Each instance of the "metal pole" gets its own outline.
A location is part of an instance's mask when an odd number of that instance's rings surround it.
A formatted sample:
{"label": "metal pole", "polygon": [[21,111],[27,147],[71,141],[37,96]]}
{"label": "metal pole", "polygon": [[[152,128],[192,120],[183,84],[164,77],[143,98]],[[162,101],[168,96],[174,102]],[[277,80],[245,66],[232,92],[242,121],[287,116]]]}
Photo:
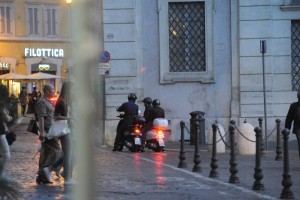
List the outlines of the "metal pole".
{"label": "metal pole", "polygon": [[262,60],[263,76],[263,88],[264,104],[264,114],[265,122],[264,120],[265,124],[265,143],[266,149],[268,149],[267,136],[267,118],[266,101],[266,94],[265,77],[265,66],[264,55],[266,51],[266,42],[265,40],[261,40],[260,43],[260,50],[262,54]]}

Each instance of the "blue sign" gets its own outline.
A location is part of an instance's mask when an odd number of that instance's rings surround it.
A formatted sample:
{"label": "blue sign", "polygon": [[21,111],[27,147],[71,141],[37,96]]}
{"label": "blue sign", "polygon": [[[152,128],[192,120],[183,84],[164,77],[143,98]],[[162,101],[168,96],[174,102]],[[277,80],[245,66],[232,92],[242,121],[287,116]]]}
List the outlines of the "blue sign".
{"label": "blue sign", "polygon": [[103,62],[108,62],[110,59],[110,53],[106,51],[102,51],[100,55],[100,61]]}

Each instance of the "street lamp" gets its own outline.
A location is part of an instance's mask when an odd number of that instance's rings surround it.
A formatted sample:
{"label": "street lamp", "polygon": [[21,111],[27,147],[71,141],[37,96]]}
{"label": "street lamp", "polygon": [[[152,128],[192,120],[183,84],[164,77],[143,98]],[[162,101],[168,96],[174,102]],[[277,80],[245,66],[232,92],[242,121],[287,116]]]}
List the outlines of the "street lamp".
{"label": "street lamp", "polygon": [[72,0],[66,0],[66,3],[71,4],[72,2]]}

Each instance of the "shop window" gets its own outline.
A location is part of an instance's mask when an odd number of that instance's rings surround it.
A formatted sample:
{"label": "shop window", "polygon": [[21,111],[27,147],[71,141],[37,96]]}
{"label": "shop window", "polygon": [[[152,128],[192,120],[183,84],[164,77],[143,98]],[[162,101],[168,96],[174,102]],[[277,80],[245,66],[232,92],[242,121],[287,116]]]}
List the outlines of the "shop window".
{"label": "shop window", "polygon": [[210,83],[214,82],[214,69],[212,63],[213,58],[212,47],[213,41],[212,30],[212,5],[211,1],[187,0],[188,1],[168,0],[159,0],[158,3],[159,8],[160,48],[160,83],[163,84],[179,82],[187,82],[196,81],[204,83]]}
{"label": "shop window", "polygon": [[14,15],[13,13],[14,9],[12,4],[8,3],[0,3],[0,35],[13,35],[14,33],[14,21],[13,17]]}
{"label": "shop window", "polygon": [[58,30],[59,12],[58,6],[54,5],[45,5],[27,4],[27,32],[29,36],[44,36],[49,37],[58,35]]}
{"label": "shop window", "polygon": [[300,20],[292,20],[291,23],[291,58],[292,76],[292,90],[297,91],[299,88],[300,90]]}

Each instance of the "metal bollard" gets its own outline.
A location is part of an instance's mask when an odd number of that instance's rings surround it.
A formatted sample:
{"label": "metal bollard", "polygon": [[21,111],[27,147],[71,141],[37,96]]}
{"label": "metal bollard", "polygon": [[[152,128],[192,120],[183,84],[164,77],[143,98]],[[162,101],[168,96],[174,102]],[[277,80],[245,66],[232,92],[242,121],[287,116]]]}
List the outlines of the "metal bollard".
{"label": "metal bollard", "polygon": [[[260,146],[261,152],[261,156],[264,156],[265,155],[264,148],[263,136],[263,132],[261,130],[261,141],[260,139],[261,143]],[[262,130],[263,130],[262,127],[263,118],[261,117],[260,116],[258,120],[259,122],[259,126],[261,129]]]}
{"label": "metal bollard", "polygon": [[185,160],[186,160],[184,149],[184,130],[185,124],[182,120],[180,123],[181,131],[181,144],[180,153],[179,157],[180,161],[178,165],[178,168],[187,168],[187,164]]}
{"label": "metal bollard", "polygon": [[194,166],[192,171],[195,172],[201,172],[201,168],[199,164],[201,163],[199,151],[199,137],[200,127],[200,123],[197,121],[195,121],[195,124],[194,124],[196,128],[195,137],[195,147],[194,162]]}
{"label": "metal bollard", "polygon": [[235,134],[235,129],[233,125],[231,124],[229,125],[230,141],[230,170],[229,170],[231,174],[229,179],[229,183],[239,183],[239,177],[237,175],[238,171],[237,168],[237,164],[235,160],[235,153],[236,155],[235,148],[235,137],[234,132]]}
{"label": "metal bollard", "polygon": [[288,144],[288,140],[290,132],[288,129],[283,129],[282,133],[283,135],[283,154],[284,152],[283,159],[284,171],[282,176],[283,176],[282,184],[284,187],[281,194],[280,198],[283,199],[294,199],[293,193],[290,188],[291,188],[292,184],[291,176],[289,174],[289,159]]}
{"label": "metal bollard", "polygon": [[265,189],[263,183],[262,185],[261,181],[263,178],[263,174],[261,168],[261,154],[260,156],[261,146],[260,148],[261,143],[260,138],[261,140],[262,129],[260,127],[256,127],[254,130],[256,134],[256,154],[255,171],[254,175],[255,181],[252,188],[254,190],[263,190]]}
{"label": "metal bollard", "polygon": [[218,125],[214,124],[212,125],[213,133],[213,143],[212,152],[211,165],[210,163],[211,169],[209,177],[214,178],[218,177],[218,173],[217,169],[218,167],[216,155],[216,144],[217,146],[216,142],[217,126]]}
{"label": "metal bollard", "polygon": [[276,119],[277,134],[277,138],[276,151],[276,155],[275,160],[280,161],[278,160],[282,160],[282,152],[281,141],[280,126],[281,121],[280,119]]}

